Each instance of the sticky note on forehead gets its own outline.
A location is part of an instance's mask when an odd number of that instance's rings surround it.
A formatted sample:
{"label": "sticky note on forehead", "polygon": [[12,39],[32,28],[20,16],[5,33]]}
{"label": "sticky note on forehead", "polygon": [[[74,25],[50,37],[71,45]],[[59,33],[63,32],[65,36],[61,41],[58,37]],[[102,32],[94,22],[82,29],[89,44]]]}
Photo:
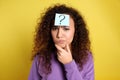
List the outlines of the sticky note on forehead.
{"label": "sticky note on forehead", "polygon": [[68,20],[70,20],[70,16],[66,14],[60,14],[56,13],[55,16],[55,20],[54,25],[57,26],[69,26],[70,25],[70,21]]}

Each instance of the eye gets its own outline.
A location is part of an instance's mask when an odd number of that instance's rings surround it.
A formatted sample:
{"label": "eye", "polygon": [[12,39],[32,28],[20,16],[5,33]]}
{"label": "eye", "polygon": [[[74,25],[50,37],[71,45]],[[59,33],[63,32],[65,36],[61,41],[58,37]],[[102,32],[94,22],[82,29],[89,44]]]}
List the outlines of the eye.
{"label": "eye", "polygon": [[65,31],[70,30],[68,27],[65,27],[63,28]]}

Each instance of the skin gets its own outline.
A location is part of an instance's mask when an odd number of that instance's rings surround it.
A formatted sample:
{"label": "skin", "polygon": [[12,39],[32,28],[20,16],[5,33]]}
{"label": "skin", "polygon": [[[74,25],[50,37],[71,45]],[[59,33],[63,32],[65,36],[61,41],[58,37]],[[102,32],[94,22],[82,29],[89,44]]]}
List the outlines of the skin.
{"label": "skin", "polygon": [[58,59],[61,63],[65,64],[69,63],[73,60],[70,48],[71,44],[71,43],[73,40],[74,35],[75,31],[74,22],[72,18],[70,16],[70,26],[57,26],[59,27],[56,26],[51,29],[51,33],[53,40],[55,44],[55,46],[57,49],[57,53]]}

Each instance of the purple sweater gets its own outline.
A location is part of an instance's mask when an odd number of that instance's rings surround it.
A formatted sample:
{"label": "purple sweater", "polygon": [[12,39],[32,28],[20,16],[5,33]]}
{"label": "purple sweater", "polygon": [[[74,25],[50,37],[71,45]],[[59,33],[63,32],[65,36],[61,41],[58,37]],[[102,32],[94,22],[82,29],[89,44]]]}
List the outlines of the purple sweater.
{"label": "purple sweater", "polygon": [[52,56],[51,64],[51,68],[52,70],[50,74],[49,75],[45,75],[42,71],[42,69],[40,69],[41,67],[39,66],[39,71],[38,68],[38,56],[36,56],[32,64],[31,70],[29,76],[28,80],[67,80],[65,79],[70,80],[94,80],[94,67],[93,58],[91,54],[90,53],[88,57],[89,57],[87,62],[84,65],[82,70],[79,70],[77,65],[75,61],[74,60],[71,62],[67,64],[63,65],[61,65],[61,63],[53,57]]}

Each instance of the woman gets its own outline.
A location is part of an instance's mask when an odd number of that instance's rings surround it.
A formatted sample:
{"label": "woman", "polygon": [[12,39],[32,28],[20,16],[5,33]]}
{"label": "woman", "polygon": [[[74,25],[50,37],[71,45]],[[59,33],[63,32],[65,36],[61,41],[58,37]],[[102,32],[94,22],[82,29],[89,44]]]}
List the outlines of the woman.
{"label": "woman", "polygon": [[[38,26],[36,30],[36,34],[35,36],[33,52],[35,53],[33,56],[33,62],[28,80],[94,80],[94,69],[93,58],[90,49],[90,43],[88,29],[87,31],[86,25],[82,17],[78,12],[78,11],[70,7],[68,7],[65,5],[61,5],[57,4],[57,5],[48,8],[46,12],[44,13]],[[56,26],[54,25],[55,19],[55,13],[66,14],[70,16],[69,21],[69,26]]]}

